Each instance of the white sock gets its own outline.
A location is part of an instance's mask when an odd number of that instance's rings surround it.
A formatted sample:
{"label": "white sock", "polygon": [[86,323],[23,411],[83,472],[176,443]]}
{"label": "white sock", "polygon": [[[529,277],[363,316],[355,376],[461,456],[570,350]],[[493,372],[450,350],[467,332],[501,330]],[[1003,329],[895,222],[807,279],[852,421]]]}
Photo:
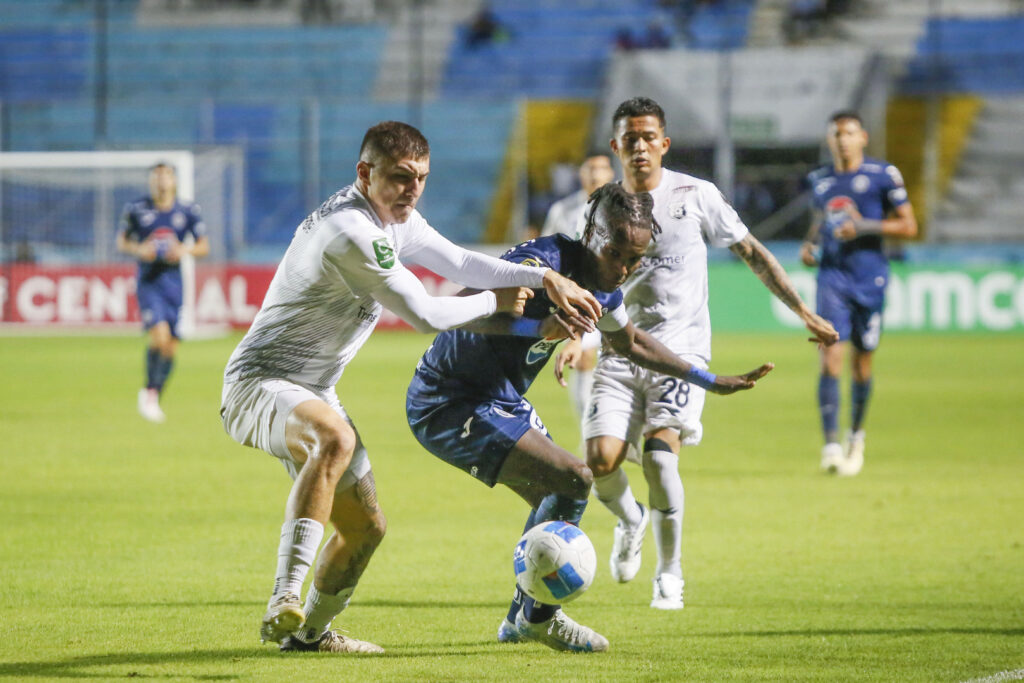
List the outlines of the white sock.
{"label": "white sock", "polygon": [[593,370],[576,370],[571,374],[569,386],[570,394],[574,409],[578,419],[582,419],[588,404],[593,383]]}
{"label": "white sock", "polygon": [[593,486],[596,498],[612,513],[630,527],[636,527],[642,519],[642,514],[635,498],[630,488],[627,476],[621,467],[602,477],[595,477]]}
{"label": "white sock", "polygon": [[324,533],[324,526],[315,520],[306,517],[287,521],[282,525],[278,556],[277,570],[274,587],[274,596],[289,592],[300,595],[305,577],[314,560]]}
{"label": "white sock", "polygon": [[668,451],[646,451],[643,456],[643,469],[649,488],[649,500],[651,509],[653,532],[658,552],[657,574],[668,573],[682,578],[681,563],[681,544],[683,513],[685,498],[683,485],[678,470],[678,456]]}
{"label": "white sock", "polygon": [[298,634],[301,639],[307,642],[313,642],[319,639],[329,628],[333,619],[347,607],[355,587],[345,588],[335,595],[319,591],[314,584],[309,587],[304,607],[305,622]]}

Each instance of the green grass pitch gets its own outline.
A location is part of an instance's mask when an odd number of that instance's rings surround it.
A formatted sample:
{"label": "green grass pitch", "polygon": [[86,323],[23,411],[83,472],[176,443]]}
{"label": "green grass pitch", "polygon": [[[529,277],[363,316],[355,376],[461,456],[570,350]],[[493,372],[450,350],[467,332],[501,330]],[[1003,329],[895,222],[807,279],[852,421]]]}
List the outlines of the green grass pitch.
{"label": "green grass pitch", "polygon": [[[338,625],[387,649],[382,657],[285,656],[257,641],[258,624],[272,583],[278,532],[290,481],[274,458],[234,444],[223,432],[217,415],[222,367],[237,338],[185,343],[165,399],[167,424],[146,424],[134,412],[143,354],[142,338],[0,338],[0,487],[2,594],[0,679],[316,680],[962,681],[1024,668],[1024,337],[889,335],[876,357],[876,389],[869,416],[866,466],[861,476],[844,481],[818,474],[819,432],[815,399],[816,355],[800,334],[715,335],[715,371],[738,373],[770,359],[778,366],[754,391],[731,397],[708,397],[703,445],[685,452],[681,464],[687,497],[684,533],[685,611],[666,614],[648,609],[655,550],[649,533],[640,576],[630,584],[614,584],[606,570],[613,519],[594,501],[582,522],[599,552],[599,575],[590,591],[567,611],[610,638],[610,653],[586,656],[561,655],[536,645],[499,645],[494,635],[511,593],[511,552],[528,511],[507,489],[490,490],[420,449],[404,423],[404,392],[416,359],[430,339],[422,335],[376,333],[344,376],[338,390],[369,448],[390,530]],[[574,450],[578,439],[566,397],[546,370],[530,395],[558,442]],[[635,492],[647,496],[639,468],[627,465]]]}

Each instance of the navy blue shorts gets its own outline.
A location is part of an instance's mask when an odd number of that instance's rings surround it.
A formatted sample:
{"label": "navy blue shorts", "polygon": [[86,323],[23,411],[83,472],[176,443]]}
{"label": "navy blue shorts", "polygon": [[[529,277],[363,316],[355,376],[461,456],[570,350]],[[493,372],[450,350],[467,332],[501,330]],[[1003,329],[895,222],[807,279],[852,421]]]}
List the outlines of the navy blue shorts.
{"label": "navy blue shorts", "polygon": [[160,322],[167,322],[170,328],[171,333],[175,338],[179,337],[177,327],[182,301],[182,290],[180,279],[162,276],[152,281],[138,280],[136,295],[144,328],[148,330]]}
{"label": "navy blue shorts", "polygon": [[816,297],[818,314],[833,324],[838,333],[841,341],[849,340],[856,348],[866,351],[872,351],[878,347],[881,334],[886,278],[879,276],[870,282],[856,284],[849,281],[848,277],[829,271],[821,271],[818,280]]}
{"label": "navy blue shorts", "polygon": [[457,395],[444,395],[423,391],[424,386],[415,376],[408,392],[406,406],[408,422],[415,437],[423,447],[442,460],[461,469],[489,486],[494,486],[506,458],[520,438],[532,428],[551,438],[532,405],[524,399],[518,404],[497,400],[484,400]]}

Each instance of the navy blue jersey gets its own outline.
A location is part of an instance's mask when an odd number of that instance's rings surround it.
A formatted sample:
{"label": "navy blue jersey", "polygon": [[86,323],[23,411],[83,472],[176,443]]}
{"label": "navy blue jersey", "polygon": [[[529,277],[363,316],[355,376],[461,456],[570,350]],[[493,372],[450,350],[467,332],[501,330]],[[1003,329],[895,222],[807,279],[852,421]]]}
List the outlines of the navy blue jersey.
{"label": "navy blue jersey", "polygon": [[845,242],[834,238],[834,230],[849,217],[859,215],[866,219],[882,220],[895,208],[907,202],[907,193],[900,173],[896,167],[882,160],[866,158],[856,172],[838,173],[832,165],[819,168],[807,176],[815,206],[825,217],[819,231],[821,238],[820,266],[822,270],[836,269],[844,271],[856,281],[872,281],[879,276],[884,276],[888,273],[887,260],[883,251],[883,238],[879,235],[863,235]]}
{"label": "navy blue jersey", "polygon": [[[505,335],[486,335],[455,329],[439,333],[417,366],[417,377],[439,394],[454,393],[518,403],[545,364],[559,342],[537,338]],[[501,258],[512,262],[551,268],[579,283],[584,253],[583,243],[559,234],[528,241],[511,249]],[[543,319],[556,309],[542,288],[526,303],[524,318]],[[611,293],[593,292],[604,313],[613,311],[622,305],[624,295],[617,289]]]}
{"label": "navy blue jersey", "polygon": [[157,245],[157,258],[151,263],[139,261],[139,281],[153,281],[168,271],[179,272],[179,264],[165,262],[161,256],[173,241],[181,241],[190,233],[196,241],[205,235],[205,227],[197,204],[176,200],[169,211],[161,211],[156,208],[151,197],[147,196],[128,203],[123,210],[120,229],[128,238],[143,242],[153,239]]}

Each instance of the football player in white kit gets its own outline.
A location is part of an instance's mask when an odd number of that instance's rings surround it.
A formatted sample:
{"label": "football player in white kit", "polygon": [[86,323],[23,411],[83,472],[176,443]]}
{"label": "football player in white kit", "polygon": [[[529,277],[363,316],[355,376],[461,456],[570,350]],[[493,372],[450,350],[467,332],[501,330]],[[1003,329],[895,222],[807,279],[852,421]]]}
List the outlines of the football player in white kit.
{"label": "football player in white kit", "polygon": [[[383,305],[421,331],[441,331],[500,311],[521,314],[530,288],[544,287],[553,301],[589,331],[602,311],[593,296],[553,270],[514,264],[459,248],[438,234],[415,209],[429,171],[429,144],[419,131],[404,123],[389,121],[369,128],[361,146],[355,183],[338,191],[299,225],[252,326],[230,358],[225,371],[221,415],[226,431],[239,443],[261,449],[279,458],[294,481],[285,509],[274,587],[261,627],[261,639],[280,643],[282,651],[383,652],[378,645],[341,635],[328,626],[347,605],[358,580],[385,531],[385,519],[377,501],[374,480],[367,454],[334,389],[343,371],[375,327]],[[419,264],[464,286],[485,291],[463,297],[432,297],[401,261]],[[304,579],[314,561],[328,520],[335,530],[319,555],[314,578],[304,604],[299,600]]]}
{"label": "football player in white kit", "polygon": [[[585,225],[584,214],[591,194],[600,187],[614,180],[615,174],[609,157],[604,154],[592,154],[585,159],[579,169],[580,190],[558,200],[549,208],[540,236],[562,233],[573,239],[580,239]],[[578,419],[581,419],[589,398],[598,348],[601,338],[597,331],[582,335],[582,356],[577,360],[569,385],[570,398]]]}
{"label": "football player in white kit", "polygon": [[[623,165],[625,188],[633,192],[649,192],[654,200],[654,216],[662,231],[639,266],[623,286],[628,313],[636,326],[650,333],[679,356],[698,367],[706,368],[711,356],[707,274],[707,245],[731,248],[781,301],[801,317],[816,342],[830,345],[839,338],[834,328],[803,302],[774,256],[751,234],[717,188],[710,182],[663,168],[660,161],[669,148],[663,109],[651,99],[639,97],[624,101],[614,113],[611,148]],[[618,518],[610,564],[613,577],[622,583],[634,578],[640,567],[643,536],[651,520],[658,553],[651,606],[662,610],[683,608],[681,550],[684,491],[677,464],[680,445],[698,445],[702,435],[701,416],[706,392],[698,386],[636,366],[615,353],[607,352],[601,354],[582,430],[587,444],[587,463],[593,472],[595,496]],[[635,500],[621,465],[632,447],[639,457],[649,489],[649,508]],[[580,345],[572,341],[556,359],[555,373],[560,382],[563,366],[575,363]]]}

